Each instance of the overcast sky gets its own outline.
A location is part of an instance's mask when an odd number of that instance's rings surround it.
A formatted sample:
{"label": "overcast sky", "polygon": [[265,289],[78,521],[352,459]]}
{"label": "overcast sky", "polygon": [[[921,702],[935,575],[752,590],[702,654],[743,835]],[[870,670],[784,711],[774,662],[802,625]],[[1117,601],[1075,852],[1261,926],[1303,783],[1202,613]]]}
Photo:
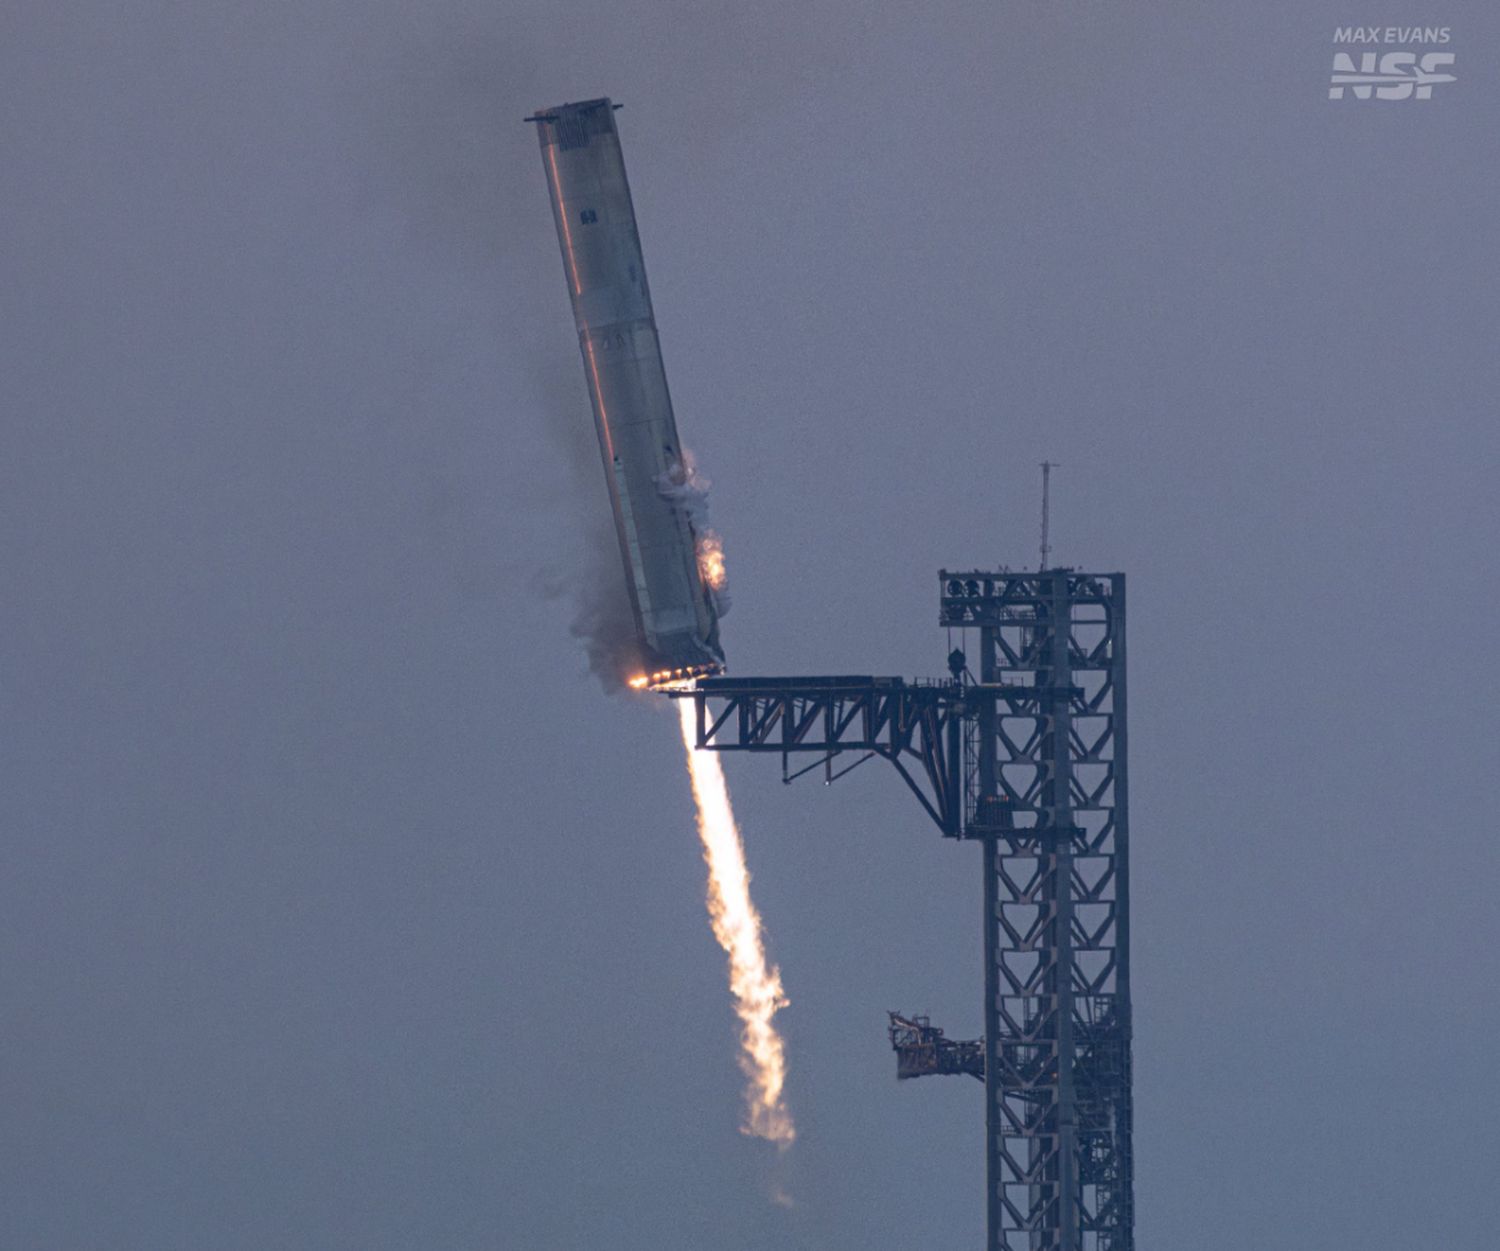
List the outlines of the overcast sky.
{"label": "overcast sky", "polygon": [[[978,852],[939,839],[892,773],[782,788],[773,759],[729,762],[756,890],[788,991],[789,1096],[802,1136],[785,1159],[737,1133],[741,1078],[674,720],[648,700],[604,697],[568,629],[606,501],[530,111],[572,99],[614,96],[681,430],[710,479],[733,587],[723,638],[735,672],[943,673],[937,568],[1036,561],[1040,459],[1055,459],[1055,558],[1130,576],[1138,1229],[1142,1251],[1493,1250],[1500,1214],[1495,798],[1499,124],[1500,10],[1481,0],[1385,7],[1326,0],[882,4],[337,0],[310,5],[11,3],[0,22],[0,413],[0,1245],[22,1251],[968,1248],[982,1243],[983,1101],[972,1080],[895,1083],[884,1010],[926,1011],[958,1038],[980,1032]],[[1327,99],[1336,24],[1449,24],[1458,80],[1422,103]]]}

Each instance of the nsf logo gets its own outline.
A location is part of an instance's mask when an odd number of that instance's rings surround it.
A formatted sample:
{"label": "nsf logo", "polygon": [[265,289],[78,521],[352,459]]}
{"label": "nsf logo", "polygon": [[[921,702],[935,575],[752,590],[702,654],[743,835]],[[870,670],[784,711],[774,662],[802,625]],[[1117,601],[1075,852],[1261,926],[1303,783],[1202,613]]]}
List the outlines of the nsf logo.
{"label": "nsf logo", "polygon": [[1329,99],[1384,100],[1432,99],[1434,87],[1458,81],[1451,71],[1456,59],[1452,52],[1415,50],[1411,45],[1447,44],[1452,37],[1449,27],[1348,27],[1335,30],[1335,44],[1407,45],[1384,51],[1335,52],[1329,90]]}

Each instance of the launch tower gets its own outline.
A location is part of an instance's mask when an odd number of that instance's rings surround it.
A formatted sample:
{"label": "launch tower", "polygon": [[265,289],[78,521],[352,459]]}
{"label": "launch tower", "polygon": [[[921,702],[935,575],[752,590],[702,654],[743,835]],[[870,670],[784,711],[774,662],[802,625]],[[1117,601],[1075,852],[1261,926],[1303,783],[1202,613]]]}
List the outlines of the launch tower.
{"label": "launch tower", "polygon": [[951,680],[928,682],[879,677],[709,678],[673,697],[695,700],[699,748],[781,754],[786,781],[820,768],[830,782],[854,766],[834,763],[850,752],[888,759],[944,836],[979,844],[983,880],[984,1038],[966,1043],[947,1039],[926,1020],[892,1016],[891,1036],[902,1078],[946,1072],[981,1076],[985,1084],[988,1251],[1133,1251],[1125,626],[1125,576],[1052,568],[1034,572],[941,572],[939,624],[977,636],[978,673],[965,649],[950,655]]}

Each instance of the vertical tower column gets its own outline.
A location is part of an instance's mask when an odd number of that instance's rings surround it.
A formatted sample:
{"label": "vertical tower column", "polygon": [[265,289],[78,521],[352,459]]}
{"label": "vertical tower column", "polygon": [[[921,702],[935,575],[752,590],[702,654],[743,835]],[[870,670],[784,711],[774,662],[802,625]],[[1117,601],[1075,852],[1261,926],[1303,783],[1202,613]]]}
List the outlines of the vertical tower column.
{"label": "vertical tower column", "polygon": [[[1005,1227],[1004,1188],[1012,1171],[1006,1168],[1003,1153],[1005,1138],[1002,1116],[1004,1080],[998,1012],[1001,1001],[1000,976],[1000,897],[1001,843],[998,828],[1008,823],[1008,812],[998,805],[997,701],[989,696],[979,698],[974,721],[977,741],[977,757],[970,765],[977,800],[970,827],[979,825],[981,816],[989,821],[989,826],[975,831],[981,842],[983,861],[983,936],[985,1009],[984,1013],[987,1251],[1003,1251],[1002,1231]],[[996,648],[994,628],[981,628],[981,686],[988,689],[996,683]]]}
{"label": "vertical tower column", "polygon": [[971,692],[974,710],[965,835],[981,842],[984,862],[987,1177],[990,1251],[1133,1251],[1130,1081],[1124,647],[1124,577],[1051,570],[1030,574],[943,574],[943,625],[980,628],[980,682]]}

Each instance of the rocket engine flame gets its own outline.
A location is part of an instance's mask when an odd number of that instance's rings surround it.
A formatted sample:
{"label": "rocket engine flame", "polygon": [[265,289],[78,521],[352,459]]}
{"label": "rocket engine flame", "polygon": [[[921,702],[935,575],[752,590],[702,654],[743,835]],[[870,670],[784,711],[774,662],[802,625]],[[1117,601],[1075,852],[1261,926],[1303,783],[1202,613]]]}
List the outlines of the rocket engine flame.
{"label": "rocket engine flame", "polygon": [[761,920],[751,900],[743,847],[719,759],[713,752],[696,750],[696,718],[694,701],[680,698],[677,703],[698,816],[698,827],[709,874],[707,902],[713,933],[728,957],[730,987],[741,1026],[739,1066],[747,1077],[745,1134],[770,1140],[784,1149],[795,1140],[795,1126],[783,1094],[786,1071],[784,1043],[773,1022],[776,1012],[787,1005],[778,967],[768,965],[763,940]]}

